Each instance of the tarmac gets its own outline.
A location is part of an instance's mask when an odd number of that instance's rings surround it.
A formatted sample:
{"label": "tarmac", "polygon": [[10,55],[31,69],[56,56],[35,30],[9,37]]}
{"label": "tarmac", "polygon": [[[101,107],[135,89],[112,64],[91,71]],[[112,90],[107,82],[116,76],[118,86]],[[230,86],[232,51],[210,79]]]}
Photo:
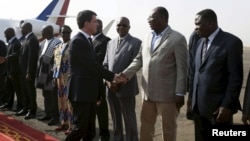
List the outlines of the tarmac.
{"label": "tarmac", "polygon": [[[193,121],[189,120],[186,119],[186,105],[182,107],[179,115],[177,121],[178,126],[177,131],[177,141],[194,141],[194,128]],[[8,111],[1,111],[4,113],[13,117],[27,125],[46,133],[56,138],[60,141],[64,140],[66,136],[65,136],[64,132],[60,132],[53,130],[58,126],[48,126],[46,122],[39,121],[36,119],[25,120],[23,116],[18,117],[13,114],[15,113]],[[240,97],[241,105],[243,100],[245,88],[246,81],[248,74],[248,73],[250,66],[250,48],[246,47],[244,47],[243,59],[244,61],[244,79]],[[42,97],[41,90],[37,88],[37,105],[38,103],[37,117],[42,116],[44,112],[43,95]],[[137,118],[138,130],[140,133],[140,114],[142,99],[140,93],[136,98],[136,110]],[[155,127],[154,141],[162,141],[161,125],[159,117],[158,118]],[[234,123],[237,124],[242,124],[241,119],[242,114],[243,113],[239,112],[234,115]],[[111,141],[113,141],[113,126],[111,117],[109,114],[109,128],[111,136]],[[141,72],[137,72],[138,82],[140,82],[141,74]],[[99,140],[97,135],[95,141]],[[98,135],[98,126],[96,129]],[[187,95],[186,94],[185,99],[187,99]]]}

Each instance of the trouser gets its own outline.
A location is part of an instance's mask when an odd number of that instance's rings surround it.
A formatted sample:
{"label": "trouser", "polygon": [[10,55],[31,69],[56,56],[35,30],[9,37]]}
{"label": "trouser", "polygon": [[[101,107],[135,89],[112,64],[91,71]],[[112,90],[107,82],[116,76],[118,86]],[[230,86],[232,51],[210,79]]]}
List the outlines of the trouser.
{"label": "trouser", "polygon": [[27,80],[26,78],[26,74],[23,74],[21,77],[21,87],[22,99],[23,109],[26,110],[27,110],[33,113],[36,113],[37,108],[36,95],[37,95],[35,85],[35,78],[31,78],[31,80]]}
{"label": "trouser", "polygon": [[155,102],[148,100],[149,101],[144,100],[142,104],[141,119],[140,141],[153,141],[153,138],[155,130],[155,125],[158,114],[161,118],[163,140],[166,141],[176,141],[177,129],[177,117],[179,113],[179,112],[176,107],[176,103],[174,102],[170,103],[162,102]]}
{"label": "trouser", "polygon": [[55,88],[52,91],[48,90],[42,90],[42,92],[44,99],[44,106],[45,114],[50,117],[53,118],[58,118],[59,120],[59,113],[58,102],[57,87],[53,87]]}
{"label": "trouser", "polygon": [[[107,104],[105,90],[106,92],[105,86],[103,85],[103,81],[101,81],[102,84],[100,84],[100,90],[99,88],[101,100],[101,105],[97,106],[97,112],[96,110],[98,122],[99,128],[99,136],[110,136],[109,131],[109,121],[108,112],[108,108]],[[95,133],[95,130],[94,131]]]}

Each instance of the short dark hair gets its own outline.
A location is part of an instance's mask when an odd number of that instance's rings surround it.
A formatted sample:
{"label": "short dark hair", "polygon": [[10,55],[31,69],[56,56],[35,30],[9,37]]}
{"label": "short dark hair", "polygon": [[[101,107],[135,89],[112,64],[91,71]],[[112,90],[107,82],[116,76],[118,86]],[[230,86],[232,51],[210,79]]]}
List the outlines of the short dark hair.
{"label": "short dark hair", "polygon": [[216,22],[217,24],[217,16],[215,12],[211,9],[205,9],[197,13],[197,15],[200,15],[203,20],[211,22]]}
{"label": "short dark hair", "polygon": [[62,32],[62,28],[66,28],[70,31],[68,32],[72,32],[72,28],[71,30],[70,26],[66,25],[62,25],[59,30],[59,34],[60,33]]}
{"label": "short dark hair", "polygon": [[159,15],[160,16],[164,19],[168,21],[169,17],[169,14],[166,8],[164,7],[158,6],[160,7],[156,7],[155,9]]}
{"label": "short dark hair", "polygon": [[88,21],[89,23],[92,19],[93,14],[95,16],[96,16],[98,15],[94,12],[90,10],[82,10],[84,11],[80,11],[77,16],[77,21],[78,27],[80,30],[83,26],[84,28],[84,23]]}

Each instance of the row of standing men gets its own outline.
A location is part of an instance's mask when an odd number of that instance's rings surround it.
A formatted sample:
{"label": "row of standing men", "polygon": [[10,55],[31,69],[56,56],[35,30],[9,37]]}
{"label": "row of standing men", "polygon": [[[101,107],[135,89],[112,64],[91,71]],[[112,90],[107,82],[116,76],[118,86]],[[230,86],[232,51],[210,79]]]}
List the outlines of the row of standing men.
{"label": "row of standing men", "polygon": [[[80,11],[77,16],[77,23],[80,30],[70,41],[68,47],[69,59],[62,63],[58,64],[59,68],[53,72],[54,76],[61,76],[56,73],[60,74],[63,69],[69,69],[69,74],[65,88],[58,87],[59,93],[63,91],[69,100],[74,123],[74,127],[64,140],[93,140],[94,137],[95,117],[98,112],[97,104],[102,105],[100,94],[100,89],[104,89],[103,78],[107,87],[107,96],[114,127],[114,140],[124,140],[123,135],[122,117],[124,120],[126,133],[125,140],[130,141],[139,140],[138,135],[135,110],[135,97],[139,92],[136,77],[136,72],[142,69],[141,92],[143,100],[141,114],[140,140],[144,141],[153,140],[154,130],[154,126],[157,116],[161,115],[163,140],[168,140],[175,141],[177,133],[177,124],[176,120],[179,113],[180,109],[184,104],[184,97],[187,91],[187,77],[189,81],[188,82],[189,93],[187,105],[188,113],[194,121],[195,125],[195,140],[202,141],[207,139],[206,131],[213,125],[221,124],[225,126],[233,124],[233,115],[242,108],[239,99],[243,78],[243,45],[241,40],[234,35],[223,31],[219,26],[218,28],[217,17],[214,11],[210,9],[205,9],[197,13],[195,19],[195,31],[192,35],[189,42],[189,50],[187,50],[187,44],[184,36],[180,33],[172,29],[168,24],[168,11],[163,7],[156,7],[149,16],[148,22],[153,32],[148,35],[143,42],[128,33],[130,26],[128,18],[122,16],[117,22],[117,30],[119,37],[106,42],[107,46],[100,60],[95,53],[96,49],[94,46],[102,42],[88,39],[97,32],[98,23],[96,17],[96,13],[89,10]],[[244,124],[248,124],[250,120],[248,82],[243,105],[243,114],[242,119]],[[38,67],[38,73],[48,69],[52,55],[43,56],[44,62],[44,67]],[[29,77],[26,70],[24,74],[26,82]],[[33,113],[31,108],[25,117],[29,118],[29,113]],[[62,68],[61,64],[67,64],[68,66]],[[53,81],[40,80],[49,83]],[[56,84],[62,83],[59,79]],[[51,41],[48,43],[44,42],[46,47]],[[26,28],[23,24],[22,31]],[[96,39],[100,36],[93,36]],[[45,52],[49,53],[48,48]],[[45,91],[44,86],[41,86]]]}
{"label": "row of standing men", "polygon": [[[3,81],[3,88],[1,92],[1,104],[0,109],[13,110],[16,116],[24,116],[25,120],[35,118],[37,109],[35,88],[42,89],[42,94],[44,98],[44,109],[45,115],[36,119],[43,121],[49,120],[48,125],[56,125],[60,119],[59,127],[54,130],[66,130],[65,133],[68,134],[72,131],[72,125],[79,120],[77,113],[73,117],[71,102],[68,101],[67,88],[69,72],[69,58],[70,54],[69,49],[70,36],[72,31],[69,26],[65,25],[60,28],[60,34],[62,37],[63,42],[53,35],[53,27],[49,25],[44,26],[42,30],[43,41],[39,44],[37,39],[32,32],[32,25],[29,23],[22,23],[21,28],[23,36],[21,39],[17,39],[13,28],[7,28],[5,31],[5,35],[8,45],[6,49],[4,42],[1,46],[1,53],[0,61],[3,72],[2,78],[6,78]],[[98,94],[96,98],[94,94],[94,98],[97,102],[94,107],[98,106],[97,111],[97,115],[99,123],[99,136],[100,140],[107,141],[110,137],[108,126],[108,109],[106,101],[106,91],[104,83],[102,79],[99,79],[98,85],[94,88]],[[102,20],[97,20],[98,24],[97,31],[93,33],[91,47],[94,45],[95,55],[96,60],[101,66],[106,53],[107,43],[111,39],[102,34]],[[128,51],[126,57],[129,59],[124,59],[125,62],[129,63],[139,50],[141,41],[138,39],[128,35],[129,27],[129,20],[123,16],[118,22],[127,29],[121,31],[117,30],[121,38],[126,36],[129,41],[135,40],[135,41],[125,45],[130,47],[132,51]],[[123,138],[123,131],[121,114],[117,115],[116,111],[121,112],[117,99],[111,98],[113,104],[112,108],[116,108],[116,110],[112,112],[112,117],[121,121],[116,121],[117,130],[119,138]],[[95,123],[91,121],[89,121],[88,136],[83,140],[90,140],[94,138],[95,134]],[[135,113],[134,111],[132,121],[135,122],[131,128],[126,130],[134,134],[132,136],[137,138],[137,126]],[[132,93],[132,96],[138,94],[136,75],[132,83],[136,83],[136,87],[135,92]],[[16,92],[17,102],[16,107],[12,109],[14,102],[14,95]],[[133,97],[133,101],[134,105],[128,106],[131,108],[135,107],[135,97]],[[127,117],[126,124],[130,121]],[[23,66],[22,62],[25,62],[26,66]],[[95,114],[95,108],[91,110]],[[83,83],[78,82],[79,85],[83,85]],[[129,113],[130,115],[130,109],[126,109]],[[81,107],[74,108],[81,110]],[[125,39],[123,43],[127,42]],[[25,55],[26,60],[23,59]],[[84,100],[89,99],[85,97]],[[23,76],[23,79],[19,78]],[[131,118],[128,114],[127,116]]]}

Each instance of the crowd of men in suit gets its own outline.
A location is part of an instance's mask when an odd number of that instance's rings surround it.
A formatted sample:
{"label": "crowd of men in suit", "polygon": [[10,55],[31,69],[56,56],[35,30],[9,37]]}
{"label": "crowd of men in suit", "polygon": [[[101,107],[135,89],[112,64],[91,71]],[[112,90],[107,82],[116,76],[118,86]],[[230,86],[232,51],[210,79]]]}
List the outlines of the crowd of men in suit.
{"label": "crowd of men in suit", "polygon": [[[7,28],[4,33],[8,44],[6,49],[5,43],[1,42],[0,55],[0,82],[1,86],[0,109],[11,109],[13,105],[15,92],[17,99],[15,110],[15,116],[23,116],[27,119],[35,118],[37,109],[36,96],[36,88],[41,88],[44,97],[45,115],[38,120],[49,120],[48,125],[53,125],[63,120],[58,130],[64,128],[65,119],[69,119],[69,115],[60,110],[65,103],[60,103],[58,108],[58,95],[63,94],[69,102],[66,107],[74,109],[69,111],[73,118],[74,127],[67,133],[66,141],[79,140],[89,141],[95,138],[95,120],[97,115],[99,123],[100,135],[100,140],[109,140],[107,98],[113,123],[114,141],[124,141],[123,128],[123,122],[125,126],[125,141],[153,141],[154,127],[157,116],[161,116],[162,132],[163,140],[175,141],[177,134],[177,118],[181,108],[184,104],[184,96],[188,90],[187,113],[187,118],[194,120],[196,141],[203,141],[208,139],[207,132],[214,125],[228,126],[233,124],[233,115],[242,109],[239,97],[243,80],[243,42],[236,36],[224,31],[218,26],[216,13],[210,9],[205,9],[197,13],[195,19],[195,30],[190,37],[188,46],[184,36],[171,28],[168,24],[168,11],[163,7],[155,7],[149,16],[148,21],[152,31],[143,41],[129,34],[130,22],[127,17],[119,17],[116,26],[118,37],[111,39],[102,34],[102,22],[96,18],[97,14],[90,10],[80,11],[77,16],[77,23],[80,31],[66,44],[54,36],[52,26],[45,26],[42,30],[44,41],[40,43],[32,32],[32,24],[24,23],[20,26],[23,38],[19,40],[15,37],[14,28]],[[135,107],[135,97],[139,92],[136,74],[140,69],[142,70],[141,91],[143,101],[142,105],[140,134],[138,135]],[[245,125],[250,124],[250,77],[248,77],[243,106],[242,120]],[[63,52],[66,47],[68,50],[68,59],[54,53],[57,47],[61,47]],[[55,68],[54,56],[65,58]],[[67,81],[61,78],[60,72],[67,74]],[[64,35],[72,31],[68,30],[60,32]],[[57,71],[50,71],[57,67]]]}

